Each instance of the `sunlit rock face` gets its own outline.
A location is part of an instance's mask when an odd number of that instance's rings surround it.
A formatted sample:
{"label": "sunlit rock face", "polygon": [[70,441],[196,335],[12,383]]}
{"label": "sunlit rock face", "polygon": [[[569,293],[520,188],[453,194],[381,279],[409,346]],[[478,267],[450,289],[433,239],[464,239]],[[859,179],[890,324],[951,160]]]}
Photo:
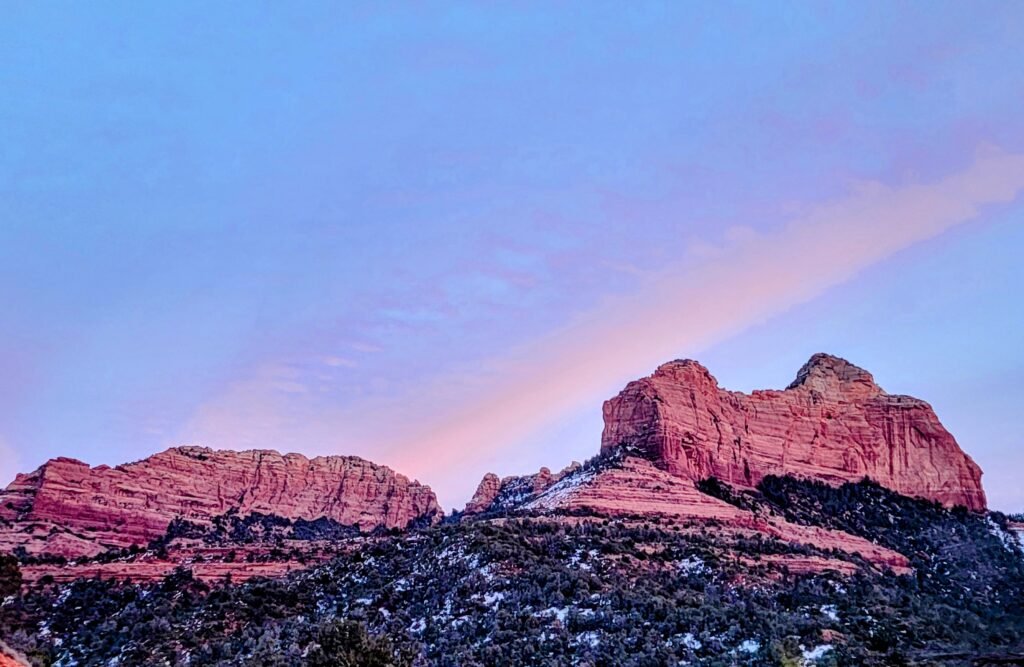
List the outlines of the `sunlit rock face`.
{"label": "sunlit rock face", "polygon": [[95,554],[107,547],[142,544],[162,535],[172,518],[181,517],[200,523],[233,510],[243,514],[258,512],[294,519],[313,519],[324,517],[368,531],[376,527],[403,528],[413,522],[435,522],[443,514],[431,489],[396,472],[357,457],[331,456],[310,459],[298,454],[283,455],[272,450],[228,451],[189,446],[170,449],[138,462],[114,467],[92,467],[68,457],[53,459],[32,473],[20,475],[0,494],[0,548],[23,546],[31,552],[44,551],[72,556]]}
{"label": "sunlit rock face", "polygon": [[[466,509],[467,514],[521,512],[563,517],[602,515],[636,521],[658,517],[681,522],[683,526],[713,525],[720,535],[746,536],[759,534],[784,541],[859,554],[878,567],[909,572],[907,557],[849,532],[801,525],[704,494],[697,482],[714,476],[734,487],[755,487],[766,475],[791,476],[836,484],[869,478],[898,493],[979,510],[986,508],[980,469],[960,448],[925,401],[885,393],[868,372],[834,356],[813,355],[787,390],[744,393],[725,391],[703,366],[693,361],[673,361],[658,368],[652,376],[631,382],[619,395],[605,403],[602,456],[554,475],[544,468],[537,474],[500,479],[491,473],[484,477]],[[826,569],[837,566],[832,561],[814,566]]]}
{"label": "sunlit rock face", "polygon": [[789,475],[838,483],[869,478],[903,495],[931,499],[948,506],[961,505],[973,510],[983,510],[987,504],[981,484],[981,470],[942,425],[929,404],[913,397],[887,394],[866,371],[842,359],[817,353],[800,369],[794,382],[787,389],[758,391],[748,394],[723,390],[706,368],[692,360],[673,361],[659,367],[651,376],[629,383],[619,395],[605,403],[602,453],[628,446],[673,475],[695,480],[714,476],[733,485],[754,486],[766,475]]}
{"label": "sunlit rock face", "polygon": [[1,641],[0,642],[0,667],[27,667],[28,663],[18,656]]}
{"label": "sunlit rock face", "polygon": [[468,514],[476,514],[487,510],[493,503],[500,492],[501,486],[501,480],[495,473],[487,473],[480,482],[473,496],[464,508],[464,512]]}

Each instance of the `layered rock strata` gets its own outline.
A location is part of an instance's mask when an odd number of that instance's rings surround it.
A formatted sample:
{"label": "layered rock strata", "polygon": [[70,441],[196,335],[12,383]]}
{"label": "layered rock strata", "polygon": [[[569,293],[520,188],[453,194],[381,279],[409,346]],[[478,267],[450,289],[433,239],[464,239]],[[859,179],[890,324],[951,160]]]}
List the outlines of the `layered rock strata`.
{"label": "layered rock strata", "polygon": [[443,515],[432,489],[380,465],[352,456],[309,457],[266,450],[228,451],[190,446],[173,448],[138,462],[114,467],[93,467],[68,457],[51,460],[32,473],[20,474],[0,495],[0,548],[10,549],[19,545],[32,552],[46,551],[71,555],[89,555],[109,546],[140,545],[162,535],[172,518],[182,517],[201,524],[232,510],[242,514],[258,512],[294,519],[313,519],[324,517],[368,531],[376,527],[403,528],[414,522],[434,522]]}
{"label": "layered rock strata", "polygon": [[[699,524],[711,522],[733,535],[760,534],[787,542],[812,545],[824,550],[835,549],[860,556],[877,566],[891,569],[898,573],[909,572],[909,561],[904,555],[876,544],[864,538],[840,531],[795,524],[777,516],[755,513],[702,493],[694,481],[671,474],[639,456],[621,455],[618,459],[575,469],[564,475],[559,480],[536,493],[525,496],[511,509],[527,513],[596,515],[626,519],[650,519],[655,517]],[[839,564],[841,570],[849,565]]]}
{"label": "layered rock strata", "polygon": [[913,397],[887,394],[867,371],[835,356],[816,354],[800,369],[794,382],[785,390],[754,391],[751,395],[722,389],[707,369],[691,359],[662,364],[651,376],[630,383],[619,395],[604,404],[603,453],[625,446],[636,449],[659,467],[676,476],[697,480],[713,476],[734,485],[753,486],[767,475],[788,475],[839,483],[867,477],[900,494],[934,500],[948,506],[962,505],[974,511],[986,508],[980,468],[960,448],[928,403]]}

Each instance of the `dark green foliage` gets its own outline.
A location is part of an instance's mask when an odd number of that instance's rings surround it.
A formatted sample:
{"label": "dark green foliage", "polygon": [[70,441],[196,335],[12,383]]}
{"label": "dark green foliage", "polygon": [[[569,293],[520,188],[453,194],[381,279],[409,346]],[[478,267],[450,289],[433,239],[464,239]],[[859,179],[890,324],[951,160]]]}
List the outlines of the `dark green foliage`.
{"label": "dark green foliage", "polygon": [[750,501],[744,494],[735,492],[729,485],[724,483],[712,476],[698,482],[697,486],[700,491],[706,494],[745,509],[751,510],[755,509],[755,504]]}
{"label": "dark green foliage", "polygon": [[9,596],[17,594],[20,589],[22,582],[22,575],[16,558],[5,554],[0,554],[0,600]]}
{"label": "dark green foliage", "polygon": [[359,535],[358,527],[345,525],[325,517],[312,520],[298,519],[294,520],[274,515],[268,515],[256,512],[242,516],[234,510],[214,518],[212,526],[201,525],[178,517],[171,521],[164,536],[150,544],[150,548],[165,547],[177,538],[197,539],[211,545],[234,544],[249,544],[263,542],[277,542],[285,539],[306,541],[323,540],[341,540]]}
{"label": "dark green foliage", "polygon": [[[1024,563],[1019,550],[1006,533],[1006,516],[996,512],[985,515],[971,513],[961,506],[950,510],[932,501],[906,498],[868,480],[836,487],[821,483],[769,476],[758,487],[763,497],[750,500],[794,522],[834,528],[870,539],[907,556],[917,573],[913,583],[917,591],[938,595],[960,615],[993,607],[1002,609],[1009,615],[1024,619],[1024,600],[1017,590],[990,586],[994,580],[1024,581]],[[1005,534],[1007,539],[998,539],[996,532]]]}
{"label": "dark green foliage", "polygon": [[594,667],[676,665],[806,665],[804,653],[824,645],[815,665],[963,664],[981,653],[1003,655],[1024,643],[1024,554],[1001,533],[1002,515],[972,514],[902,497],[868,483],[836,487],[769,478],[758,492],[739,492],[718,483],[718,496],[804,524],[839,527],[906,553],[916,569],[912,576],[897,576],[866,565],[851,577],[830,573],[794,575],[764,562],[767,555],[800,554],[840,557],[863,565],[861,559],[759,536],[727,540],[711,523],[681,528],[666,522],[593,520],[563,522],[525,517],[447,524],[404,534],[357,538],[349,551],[326,564],[279,579],[207,587],[182,569],[160,584],[138,585],[91,581],[41,587],[0,608],[0,635],[42,664],[108,664],[116,657],[119,665],[299,666],[304,665],[577,665]]}
{"label": "dark green foliage", "polygon": [[322,625],[317,634],[315,647],[310,651],[305,664],[309,667],[399,667],[412,664],[407,658],[396,655],[396,651],[387,639],[371,637],[363,625],[350,621],[333,620]]}

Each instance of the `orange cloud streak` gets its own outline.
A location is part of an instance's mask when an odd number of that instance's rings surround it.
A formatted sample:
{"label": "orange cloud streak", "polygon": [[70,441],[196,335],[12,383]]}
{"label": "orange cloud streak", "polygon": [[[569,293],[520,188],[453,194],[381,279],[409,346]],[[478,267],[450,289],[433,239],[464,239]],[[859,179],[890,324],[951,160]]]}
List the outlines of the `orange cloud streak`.
{"label": "orange cloud streak", "polygon": [[[968,168],[933,183],[892,187],[877,183],[860,183],[848,197],[812,209],[775,232],[760,235],[744,229],[727,235],[728,246],[701,248],[699,260],[684,262],[688,267],[654,276],[633,296],[610,298],[600,307],[550,335],[522,347],[476,371],[452,374],[381,402],[363,402],[338,410],[312,415],[301,401],[281,397],[279,373],[266,373],[236,384],[222,397],[201,407],[181,435],[219,447],[272,446],[277,438],[308,443],[304,450],[361,454],[431,484],[446,501],[462,502],[471,492],[487,459],[569,414],[602,401],[626,382],[681,354],[690,355],[786,309],[809,300],[894,253],[977,217],[984,206],[1012,202],[1024,188],[1024,156],[985,148]],[[551,465],[563,462],[553,451]]]}
{"label": "orange cloud streak", "polygon": [[564,414],[606,397],[607,388],[646,372],[681,353],[690,354],[795,305],[811,299],[891,254],[973,219],[985,205],[1011,202],[1024,187],[1024,157],[986,148],[968,169],[931,184],[891,187],[875,183],[861,184],[849,198],[816,208],[771,236],[736,235],[737,243],[712,253],[695,267],[660,275],[635,297],[611,299],[601,308],[500,362],[487,385],[452,377],[438,386],[438,394],[447,394],[443,386],[477,386],[472,395],[450,396],[438,419],[423,415],[407,422],[408,433],[391,443],[391,459],[396,466],[442,487],[447,484],[466,485],[465,473],[489,454],[538,431]]}

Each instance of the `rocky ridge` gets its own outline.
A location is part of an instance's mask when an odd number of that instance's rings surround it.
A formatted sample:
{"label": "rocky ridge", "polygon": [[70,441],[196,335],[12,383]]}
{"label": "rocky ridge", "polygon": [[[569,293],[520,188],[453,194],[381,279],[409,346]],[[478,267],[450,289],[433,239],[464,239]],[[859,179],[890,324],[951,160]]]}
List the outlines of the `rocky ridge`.
{"label": "rocky ridge", "polygon": [[[880,546],[866,539],[837,530],[795,524],[777,516],[750,511],[701,492],[694,481],[676,476],[661,469],[646,459],[631,452],[621,452],[570,470],[556,481],[537,492],[520,495],[517,502],[491,505],[484,512],[497,513],[509,512],[523,514],[601,516],[640,520],[658,518],[671,520],[692,528],[708,524],[716,524],[722,537],[734,539],[758,535],[793,543],[812,545],[821,549],[835,549],[851,554],[858,554],[875,565],[901,573],[909,572],[909,561],[903,554]],[[846,569],[847,563],[829,559],[817,559],[817,570]],[[512,478],[507,483],[511,488],[522,487]]]}
{"label": "rocky ridge", "polygon": [[403,528],[414,522],[436,522],[443,514],[431,489],[390,469],[353,456],[306,457],[298,454],[281,454],[272,450],[228,451],[192,446],[174,447],[144,460],[114,467],[100,466],[93,468],[75,459],[59,458],[49,461],[32,473],[20,474],[0,495],[0,550],[10,551],[21,545],[30,553],[55,553],[67,556],[94,555],[109,548],[143,544],[162,535],[173,518],[179,517],[201,524],[230,511],[245,514],[257,512],[293,519],[315,519],[323,517],[367,531],[378,527]]}

